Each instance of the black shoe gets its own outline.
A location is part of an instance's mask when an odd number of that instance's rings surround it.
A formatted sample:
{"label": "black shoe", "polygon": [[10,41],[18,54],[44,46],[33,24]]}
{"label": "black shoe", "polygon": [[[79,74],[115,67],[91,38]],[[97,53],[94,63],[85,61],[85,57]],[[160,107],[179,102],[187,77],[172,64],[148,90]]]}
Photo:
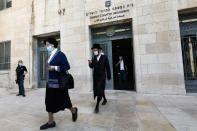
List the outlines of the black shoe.
{"label": "black shoe", "polygon": [[99,108],[97,106],[94,111],[96,114],[99,113]]}
{"label": "black shoe", "polygon": [[106,98],[102,103],[102,105],[106,105],[107,101]]}
{"label": "black shoe", "polygon": [[22,94],[18,94],[15,96],[20,96]]}
{"label": "black shoe", "polygon": [[75,113],[72,113],[72,118],[73,122],[77,122],[76,121],[78,117],[78,108],[75,107]]}
{"label": "black shoe", "polygon": [[48,123],[45,124],[40,127],[40,130],[45,130],[46,129],[55,127],[56,125],[55,120],[54,122],[50,124]]}
{"label": "black shoe", "polygon": [[21,96],[26,97],[26,95],[24,94]]}

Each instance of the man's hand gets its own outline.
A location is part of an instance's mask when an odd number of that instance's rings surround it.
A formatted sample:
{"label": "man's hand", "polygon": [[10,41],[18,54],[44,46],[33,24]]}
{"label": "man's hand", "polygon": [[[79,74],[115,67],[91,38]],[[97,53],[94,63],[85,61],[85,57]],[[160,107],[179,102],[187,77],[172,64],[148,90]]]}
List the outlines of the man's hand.
{"label": "man's hand", "polygon": [[92,60],[88,60],[89,64],[92,64]]}
{"label": "man's hand", "polygon": [[25,70],[23,75],[26,75],[27,73]]}

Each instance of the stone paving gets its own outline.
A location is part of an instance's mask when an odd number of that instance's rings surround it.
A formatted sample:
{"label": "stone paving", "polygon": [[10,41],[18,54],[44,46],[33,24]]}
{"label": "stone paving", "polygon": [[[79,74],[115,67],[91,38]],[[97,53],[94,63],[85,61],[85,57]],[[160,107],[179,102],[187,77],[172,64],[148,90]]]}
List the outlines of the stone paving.
{"label": "stone paving", "polygon": [[[133,92],[115,91],[107,91],[108,102],[106,106],[101,106],[99,114],[94,114],[93,112],[95,104],[91,93],[84,94],[70,93],[73,105],[77,105],[79,109],[79,117],[77,122],[73,123],[71,119],[71,113],[68,111],[63,111],[55,114],[55,118],[57,127],[47,130],[50,131],[177,131],[197,131],[197,96],[182,96],[148,95],[137,94]],[[40,89],[36,90],[27,92],[27,97],[24,98],[15,96],[13,93],[0,97],[0,131],[39,131],[39,126],[47,121],[47,114],[45,110],[44,99],[45,89]]]}

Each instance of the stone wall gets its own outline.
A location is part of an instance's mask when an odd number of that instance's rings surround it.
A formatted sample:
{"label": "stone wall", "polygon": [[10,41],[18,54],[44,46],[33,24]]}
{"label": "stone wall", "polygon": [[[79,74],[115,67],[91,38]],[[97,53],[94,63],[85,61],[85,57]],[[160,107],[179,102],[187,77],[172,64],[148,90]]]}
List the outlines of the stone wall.
{"label": "stone wall", "polygon": [[139,65],[135,65],[140,67],[137,74],[141,76],[138,77],[138,91],[144,93],[153,93],[176,94],[184,94],[185,92],[184,79],[183,70],[182,57],[179,26],[178,13],[176,6],[178,4],[174,1],[162,0],[155,0],[151,1],[145,0],[136,1],[136,8],[137,16],[136,21],[134,27],[135,28],[134,33],[135,44],[137,48],[135,49]]}
{"label": "stone wall", "polygon": [[[28,10],[29,8],[29,2],[25,0],[21,0],[20,2],[14,1],[13,2],[13,7],[11,8],[5,9],[0,11],[0,28],[1,26],[0,33],[0,41],[4,41],[11,40],[11,69],[8,71],[9,77],[7,77],[7,74],[3,75],[2,73],[1,78],[1,81],[3,85],[8,85],[14,88],[16,87],[15,80],[15,70],[17,65],[17,61],[20,59],[22,59],[27,67],[29,71],[29,68],[29,42],[29,16]],[[28,74],[26,80],[25,84],[27,88],[29,84],[29,76]],[[4,76],[4,78],[2,78],[2,77]]]}

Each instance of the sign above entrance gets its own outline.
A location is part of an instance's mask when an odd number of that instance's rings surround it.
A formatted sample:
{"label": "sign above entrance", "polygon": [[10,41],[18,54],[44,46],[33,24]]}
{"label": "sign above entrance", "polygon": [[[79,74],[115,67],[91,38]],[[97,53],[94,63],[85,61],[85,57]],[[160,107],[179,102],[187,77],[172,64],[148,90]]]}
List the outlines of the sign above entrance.
{"label": "sign above entrance", "polygon": [[114,1],[112,4],[111,0],[104,0],[106,1],[102,4],[103,1],[98,2],[98,0],[94,1],[92,2],[94,3],[87,3],[86,8],[86,14],[88,25],[93,25],[98,24],[115,21],[126,19],[132,18],[131,17],[131,12],[133,8],[133,1],[131,0],[123,0],[118,2]]}

